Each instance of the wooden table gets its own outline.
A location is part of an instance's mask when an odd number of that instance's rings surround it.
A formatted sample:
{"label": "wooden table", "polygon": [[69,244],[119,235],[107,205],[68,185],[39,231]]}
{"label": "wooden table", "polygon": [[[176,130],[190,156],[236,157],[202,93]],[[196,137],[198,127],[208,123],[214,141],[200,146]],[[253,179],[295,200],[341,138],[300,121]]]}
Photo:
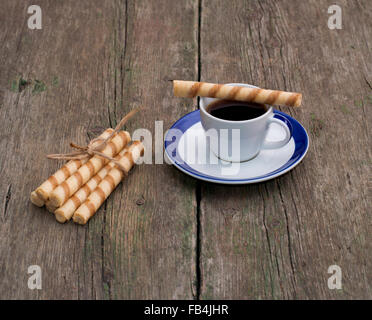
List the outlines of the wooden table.
{"label": "wooden table", "polygon": [[[132,0],[37,1],[42,10],[42,30],[29,30],[27,9],[34,1],[3,0],[0,12],[0,107],[1,131],[0,298],[55,299],[372,299],[371,194],[370,190],[371,164],[370,132],[372,99],[372,2],[368,0],[281,1],[171,0],[154,1]],[[168,79],[198,80],[223,83],[244,82],[268,88],[302,92],[305,99],[301,109],[280,108],[303,123],[310,136],[310,149],[303,163],[284,176],[264,183],[235,187],[200,182],[165,164],[147,164],[136,167],[89,223],[84,227],[70,223],[61,226],[44,208],[37,208],[29,202],[29,193],[59,167],[61,162],[46,159],[44,154],[69,151],[69,141],[84,143],[103,128],[114,126],[121,117],[134,107],[144,105],[145,111],[126,126],[131,133],[137,128],[146,128],[155,134],[155,121],[162,121],[164,131],[183,115],[197,108],[197,100],[174,98]],[[30,290],[27,285],[29,265],[40,265],[42,272],[42,290]],[[329,6],[336,2],[342,9],[342,30],[327,28]],[[342,269],[342,289],[328,289],[328,267],[336,264]]]}

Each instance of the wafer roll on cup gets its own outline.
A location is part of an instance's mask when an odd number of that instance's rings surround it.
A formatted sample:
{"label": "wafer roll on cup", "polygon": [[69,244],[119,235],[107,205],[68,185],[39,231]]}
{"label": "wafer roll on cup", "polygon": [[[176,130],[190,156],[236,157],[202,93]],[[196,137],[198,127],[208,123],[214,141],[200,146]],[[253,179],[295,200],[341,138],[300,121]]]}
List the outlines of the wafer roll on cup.
{"label": "wafer roll on cup", "polygon": [[248,102],[252,102],[271,105],[279,105],[297,107],[301,106],[302,94],[298,93],[273,90],[235,86],[202,82],[173,80],[174,95],[178,97],[187,97],[192,98],[197,96],[239,101]]}
{"label": "wafer roll on cup", "polygon": [[[81,188],[65,202],[63,206],[54,211],[57,222],[64,223],[69,220],[70,220],[76,210],[88,197],[91,193],[98,185],[112,168],[116,165],[111,161],[104,167],[94,176]],[[115,158],[118,162],[124,155],[128,150],[128,148],[124,148]]]}
{"label": "wafer roll on cup", "polygon": [[[57,171],[39,186],[36,190],[32,192],[30,198],[32,203],[38,206],[43,206],[48,199],[51,192],[60,184],[68,178],[80,168],[84,164],[89,160],[88,156],[86,159],[78,160],[70,160]],[[98,138],[107,138],[114,131],[111,128],[104,131]]]}
{"label": "wafer roll on cup", "polygon": [[73,216],[73,221],[82,225],[86,224],[88,220],[92,217],[107,198],[121,181],[124,178],[125,174],[122,170],[125,169],[126,173],[134,166],[135,161],[143,155],[144,149],[143,144],[139,141],[135,141],[128,149],[124,156],[119,160],[120,165],[124,168],[120,169],[115,165],[109,172],[99,184],[94,191],[90,194],[88,198],[75,212]]}
{"label": "wafer roll on cup", "polygon": [[[79,188],[92,178],[103,166],[109,162],[109,160],[96,155],[91,158],[83,165],[72,175],[68,179],[63,182],[55,189],[54,189],[50,195],[50,201],[53,206],[58,207],[62,206]],[[120,131],[112,137],[112,138],[101,152],[102,153],[107,156],[112,157],[116,156],[131,140],[130,134],[126,131]]]}

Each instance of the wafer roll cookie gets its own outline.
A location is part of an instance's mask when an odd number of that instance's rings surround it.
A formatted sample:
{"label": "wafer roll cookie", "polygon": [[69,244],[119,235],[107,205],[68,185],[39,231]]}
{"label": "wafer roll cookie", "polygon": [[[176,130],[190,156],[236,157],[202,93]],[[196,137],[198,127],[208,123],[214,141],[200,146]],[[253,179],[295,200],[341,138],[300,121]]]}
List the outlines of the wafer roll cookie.
{"label": "wafer roll cookie", "polygon": [[[87,222],[95,213],[124,177],[124,172],[115,166],[105,177],[99,184],[95,190],[90,194],[88,198],[75,212],[73,216],[73,221],[80,224],[86,224]],[[125,168],[127,173],[132,168],[135,162],[139,157],[143,155],[144,149],[143,144],[139,141],[135,141],[128,149],[124,156],[119,160],[120,164]]]}
{"label": "wafer roll cookie", "polygon": [[35,205],[39,207],[40,207],[44,206],[45,202],[44,200],[39,197],[35,191],[32,191],[30,197],[31,202]]}
{"label": "wafer roll cookie", "polygon": [[[59,185],[56,189],[54,189],[50,195],[50,200],[52,205],[56,207],[62,206],[68,199],[72,195],[83,185],[99,171],[103,166],[110,161],[98,156],[93,156],[90,160],[83,165],[71,176],[66,180]],[[109,157],[113,157],[117,155],[126,145],[130,140],[130,134],[125,131],[120,131],[108,142],[106,146],[101,152]]]}
{"label": "wafer roll cookie", "polygon": [[[49,198],[50,193],[60,184],[68,178],[80,168],[84,164],[88,161],[88,157],[87,159],[77,160],[70,160],[51,176],[39,186],[36,190],[32,192],[31,197],[31,202],[38,206],[43,206]],[[102,138],[106,138],[112,133],[113,129],[107,129],[98,137]],[[45,202],[41,205],[41,201],[35,198],[35,193],[39,198]]]}
{"label": "wafer roll cookie", "polygon": [[57,208],[58,207],[55,207],[49,200],[45,202],[45,206],[48,212],[49,211],[50,213],[54,213]]}
{"label": "wafer roll cookie", "polygon": [[49,198],[50,193],[61,183],[71,176],[75,172],[85,163],[89,160],[87,159],[83,159],[81,160],[70,160],[64,165],[55,173],[51,176],[39,187],[35,191],[38,196],[46,202]]}
{"label": "wafer roll cookie", "polygon": [[[81,188],[73,195],[67,200],[63,206],[54,211],[55,215],[58,222],[63,223],[71,219],[75,211],[88,197],[91,193],[98,185],[107,174],[115,165],[111,160],[105,167],[104,167],[94,176]],[[128,148],[124,148],[114,159],[119,160],[128,150]]]}
{"label": "wafer roll cookie", "polygon": [[217,84],[202,82],[187,81],[173,80],[174,91],[174,95],[180,97],[187,97],[191,98],[198,96],[223,99],[249,102],[253,102],[272,105],[279,105],[299,107],[301,104],[302,98],[302,94],[298,93],[264,89],[258,88],[252,88],[236,86]]}

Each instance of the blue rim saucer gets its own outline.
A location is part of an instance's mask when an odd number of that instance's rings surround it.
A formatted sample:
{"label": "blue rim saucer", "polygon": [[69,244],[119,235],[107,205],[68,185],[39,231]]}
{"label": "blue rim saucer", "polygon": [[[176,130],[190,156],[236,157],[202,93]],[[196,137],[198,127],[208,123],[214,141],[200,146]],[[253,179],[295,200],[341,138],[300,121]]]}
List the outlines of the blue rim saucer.
{"label": "blue rim saucer", "polygon": [[[287,144],[292,146],[282,151],[284,155],[284,163],[279,163],[277,168],[269,164],[278,156],[280,159],[280,149],[273,151],[265,156],[266,150],[260,152],[261,158],[254,160],[247,161],[242,164],[246,169],[234,176],[221,176],[215,173],[211,165],[210,170],[207,166],[194,166],[182,157],[182,153],[179,149],[181,139],[177,139],[172,135],[171,130],[166,133],[164,143],[165,153],[169,161],[177,168],[183,172],[195,178],[210,182],[222,184],[245,184],[256,183],[272,179],[284,174],[295,167],[304,157],[308,151],[309,143],[309,138],[305,129],[299,122],[287,114],[274,109],[274,115],[281,115],[284,119],[279,116],[275,118],[290,123],[293,131],[291,141]],[[171,129],[176,129],[184,135],[190,131],[197,127],[201,127],[200,122],[200,113],[198,109],[187,114],[174,123]],[[257,177],[249,166],[256,166],[259,160]],[[267,170],[261,168],[267,163]],[[244,173],[245,171],[250,173]]]}

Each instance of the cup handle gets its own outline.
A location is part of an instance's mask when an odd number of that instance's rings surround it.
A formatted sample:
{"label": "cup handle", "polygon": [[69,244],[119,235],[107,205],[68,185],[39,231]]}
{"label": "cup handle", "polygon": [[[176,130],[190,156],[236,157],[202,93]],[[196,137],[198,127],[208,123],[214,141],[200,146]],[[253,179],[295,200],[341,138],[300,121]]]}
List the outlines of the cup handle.
{"label": "cup handle", "polygon": [[285,138],[279,141],[268,141],[265,139],[261,148],[264,149],[275,149],[280,148],[287,144],[290,140],[292,137],[292,132],[293,132],[291,124],[288,120],[288,119],[283,116],[279,114],[276,114],[268,120],[267,126],[267,130],[269,130],[269,128],[270,124],[275,123],[281,126],[284,130],[286,134]]}

